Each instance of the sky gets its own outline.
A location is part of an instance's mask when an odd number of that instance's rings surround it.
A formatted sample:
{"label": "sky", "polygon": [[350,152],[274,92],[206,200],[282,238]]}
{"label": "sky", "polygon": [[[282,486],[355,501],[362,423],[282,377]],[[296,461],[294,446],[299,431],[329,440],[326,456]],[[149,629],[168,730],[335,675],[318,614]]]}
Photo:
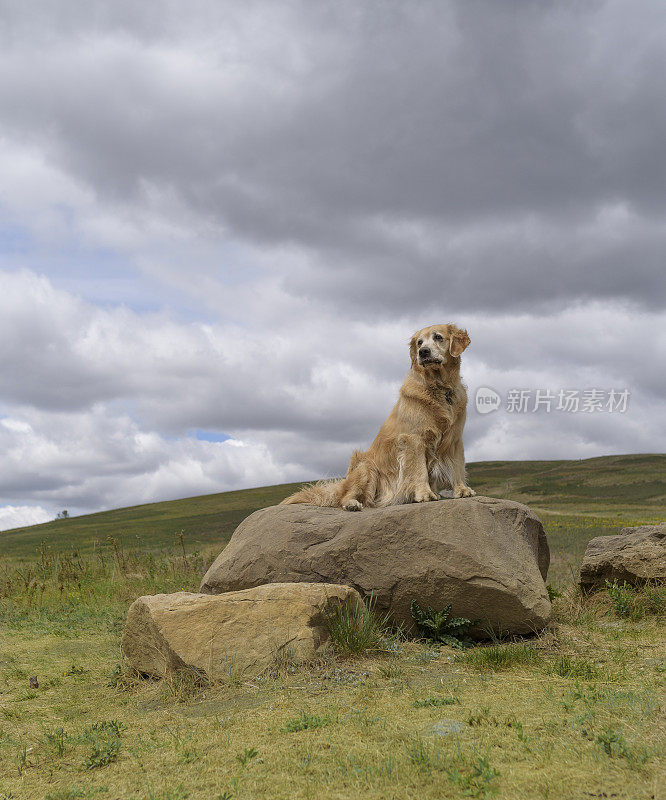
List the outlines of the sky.
{"label": "sky", "polygon": [[0,529],[51,519],[64,508],[72,514],[259,485],[334,476],[344,471],[352,449],[367,447],[393,405],[409,364],[407,340],[421,326],[452,322],[468,330],[471,340],[461,364],[470,397],[465,443],[468,460],[583,458],[607,454],[666,451],[666,157],[666,18],[661,0],[579,2],[322,0],[85,2],[0,2]]}

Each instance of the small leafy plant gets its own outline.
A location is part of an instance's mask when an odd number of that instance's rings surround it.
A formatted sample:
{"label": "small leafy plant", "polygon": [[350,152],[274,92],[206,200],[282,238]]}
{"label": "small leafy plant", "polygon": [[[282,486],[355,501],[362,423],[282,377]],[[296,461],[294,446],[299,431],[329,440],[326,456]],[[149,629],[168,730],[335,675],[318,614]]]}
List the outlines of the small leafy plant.
{"label": "small leafy plant", "polygon": [[94,769],[106,766],[116,760],[121,748],[121,732],[124,728],[123,724],[115,720],[97,722],[84,731],[82,738],[91,744],[91,752],[84,762],[84,768],[89,769]]}
{"label": "small leafy plant", "polygon": [[445,697],[430,697],[414,701],[413,706],[414,708],[435,707],[440,707],[457,704],[461,704],[459,698],[455,696],[447,696]]}
{"label": "small leafy plant", "polygon": [[310,729],[314,729],[326,726],[330,723],[330,718],[307,713],[306,711],[302,710],[298,717],[288,719],[282,729],[283,732],[292,733]]}
{"label": "small leafy plant", "polygon": [[244,768],[253,761],[258,758],[259,754],[255,747],[248,748],[246,747],[243,753],[237,754],[236,759],[241,765]]}
{"label": "small leafy plant", "polygon": [[561,591],[551,585],[552,584],[547,584],[546,587],[550,602],[552,603],[555,599],[563,596]]}
{"label": "small leafy plant", "polygon": [[446,605],[442,610],[437,611],[430,607],[423,609],[419,606],[416,600],[412,600],[411,607],[411,614],[421,635],[431,641],[444,644],[460,649],[471,646],[474,642],[468,635],[475,622],[466,618],[450,616],[451,604]]}

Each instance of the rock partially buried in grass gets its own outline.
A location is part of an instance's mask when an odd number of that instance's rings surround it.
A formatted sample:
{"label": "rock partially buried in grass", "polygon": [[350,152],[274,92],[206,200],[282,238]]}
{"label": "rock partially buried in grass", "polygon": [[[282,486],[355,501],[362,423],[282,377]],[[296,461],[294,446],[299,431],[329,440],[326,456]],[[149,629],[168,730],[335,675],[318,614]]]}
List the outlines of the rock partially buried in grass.
{"label": "rock partially buried in grass", "polygon": [[596,537],[588,543],[581,567],[579,582],[582,589],[588,591],[605,587],[605,582],[614,580],[623,581],[633,585],[641,585],[651,581],[666,582],[666,523],[655,525],[623,528],[618,535]]}
{"label": "rock partially buried in grass", "polygon": [[361,601],[358,593],[348,586],[317,583],[272,583],[255,588],[218,595],[181,592],[140,597],[130,606],[122,639],[122,648],[131,666],[140,673],[161,677],[178,670],[187,670],[211,681],[257,675],[282,658],[304,661],[312,658],[327,640],[326,618],[337,608]]}
{"label": "rock partially buried in grass", "polygon": [[541,522],[526,506],[506,500],[478,497],[370,509],[354,514],[338,509],[296,505],[276,506],[257,511],[242,522],[229,543],[204,576],[200,591],[214,593],[241,589],[277,581],[323,581],[355,587],[364,598],[373,595],[377,612],[388,613],[393,622],[412,630],[411,602],[415,599],[422,608],[430,607],[439,610],[452,603],[451,615],[482,621],[475,634],[480,635],[487,629],[510,634],[527,634],[544,628],[552,612],[545,584],[549,561],[549,549]]}

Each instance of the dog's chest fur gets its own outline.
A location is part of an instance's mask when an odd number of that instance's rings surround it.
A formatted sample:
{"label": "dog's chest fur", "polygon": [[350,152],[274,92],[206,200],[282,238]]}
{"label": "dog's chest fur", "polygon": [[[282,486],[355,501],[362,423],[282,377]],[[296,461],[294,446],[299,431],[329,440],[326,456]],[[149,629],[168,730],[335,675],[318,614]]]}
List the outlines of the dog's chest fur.
{"label": "dog's chest fur", "polygon": [[431,388],[431,394],[440,407],[440,413],[445,423],[436,439],[430,443],[426,453],[426,458],[428,474],[431,485],[441,488],[451,484],[450,467],[447,456],[454,441],[459,434],[456,430],[458,422],[466,407],[466,394],[463,388],[453,388],[449,386],[442,385]]}

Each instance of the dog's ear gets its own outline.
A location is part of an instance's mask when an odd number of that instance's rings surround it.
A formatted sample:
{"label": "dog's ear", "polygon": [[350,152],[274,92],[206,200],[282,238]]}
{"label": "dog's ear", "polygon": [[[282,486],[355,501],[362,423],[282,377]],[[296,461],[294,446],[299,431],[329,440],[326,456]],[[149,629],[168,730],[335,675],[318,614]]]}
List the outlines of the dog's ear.
{"label": "dog's ear", "polygon": [[418,350],[417,346],[418,332],[411,337],[409,344],[409,348],[411,363],[412,368],[417,364]]}
{"label": "dog's ear", "polygon": [[450,333],[449,346],[449,352],[452,357],[459,357],[471,342],[466,330],[462,330],[454,327]]}

